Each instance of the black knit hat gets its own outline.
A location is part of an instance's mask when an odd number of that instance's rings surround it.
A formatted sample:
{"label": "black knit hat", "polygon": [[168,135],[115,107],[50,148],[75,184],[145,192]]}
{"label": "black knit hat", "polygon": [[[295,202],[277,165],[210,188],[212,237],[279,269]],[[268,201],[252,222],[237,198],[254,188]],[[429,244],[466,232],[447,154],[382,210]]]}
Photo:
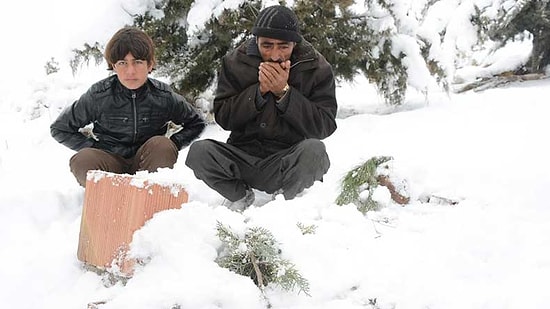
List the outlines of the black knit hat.
{"label": "black knit hat", "polygon": [[288,8],[280,5],[276,5],[265,8],[261,11],[252,29],[253,34],[258,37],[267,37],[285,41],[300,42],[302,38],[299,32],[298,19],[294,12]]}

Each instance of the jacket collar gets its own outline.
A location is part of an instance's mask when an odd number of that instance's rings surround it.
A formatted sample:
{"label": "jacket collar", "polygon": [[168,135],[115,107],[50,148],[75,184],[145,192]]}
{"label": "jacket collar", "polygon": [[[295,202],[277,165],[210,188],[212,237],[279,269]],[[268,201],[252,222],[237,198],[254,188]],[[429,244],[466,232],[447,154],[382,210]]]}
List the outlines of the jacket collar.
{"label": "jacket collar", "polygon": [[149,88],[148,83],[149,83],[149,79],[147,79],[145,83],[140,88],[134,89],[129,89],[122,85],[118,79],[118,77],[115,78],[116,91],[126,97],[131,97],[135,94],[135,98],[139,98],[147,94]]}

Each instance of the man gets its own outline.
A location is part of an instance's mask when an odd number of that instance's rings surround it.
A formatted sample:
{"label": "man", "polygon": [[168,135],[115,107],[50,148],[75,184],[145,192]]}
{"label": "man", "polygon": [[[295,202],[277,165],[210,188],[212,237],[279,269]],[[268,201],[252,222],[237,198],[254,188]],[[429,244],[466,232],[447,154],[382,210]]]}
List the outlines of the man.
{"label": "man", "polygon": [[335,82],[331,66],[320,53],[300,36],[296,14],[282,5],[268,7],[261,11],[252,30],[254,36],[223,58],[214,103],[215,120],[223,129],[232,131],[226,143],[208,139],[195,142],[189,149],[186,163],[194,172],[196,176],[231,202],[230,209],[241,209],[250,206],[254,200],[252,188],[272,194],[282,193],[285,199],[291,199],[323,177],[328,170],[330,163],[325,147],[321,140],[332,134],[336,128],[337,102],[335,96]]}
{"label": "man", "polygon": [[80,186],[85,187],[87,170],[101,170],[116,173],[134,174],[138,170],[153,172],[162,167],[172,168],[177,160],[179,150],[188,145],[201,134],[206,124],[193,108],[179,95],[173,92],[167,84],[148,77],[155,64],[153,41],[144,31],[131,27],[125,27],[116,32],[106,46],[105,55],[109,70],[113,70],[116,74],[94,84],[76,101],[65,109],[51,125],[51,134],[56,141],[78,152],[70,158],[70,169]]}

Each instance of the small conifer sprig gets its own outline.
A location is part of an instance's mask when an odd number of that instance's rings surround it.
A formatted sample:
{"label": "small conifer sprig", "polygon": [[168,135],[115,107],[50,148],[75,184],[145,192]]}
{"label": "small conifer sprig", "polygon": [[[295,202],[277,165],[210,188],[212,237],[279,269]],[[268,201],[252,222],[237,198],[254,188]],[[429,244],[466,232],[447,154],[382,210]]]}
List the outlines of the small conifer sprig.
{"label": "small conifer sprig", "polygon": [[[342,190],[336,201],[336,205],[343,205],[353,203],[357,206],[358,210],[364,214],[369,211],[378,209],[379,205],[372,198],[372,194],[378,185],[377,170],[379,166],[393,159],[391,156],[379,156],[377,157],[372,157],[363,164],[347,173],[342,182]],[[367,198],[361,198],[360,196],[361,192],[366,191],[367,189],[369,193]]]}
{"label": "small conifer sprig", "polygon": [[309,296],[309,283],[296,269],[294,264],[280,257],[281,250],[278,247],[277,242],[270,231],[261,227],[255,227],[247,229],[243,238],[241,238],[220,222],[217,222],[217,235],[225,246],[216,261],[221,266],[241,275],[250,277],[259,288],[263,291],[264,287],[271,283],[279,286],[288,292],[297,288]]}
{"label": "small conifer sprig", "polygon": [[72,70],[73,75],[75,75],[79,67],[84,64],[89,65],[90,60],[94,59],[96,66],[102,63],[104,59],[103,52],[104,47],[96,41],[93,46],[85,42],[83,49],[72,49],[73,57],[70,61],[70,66]]}
{"label": "small conifer sprig", "polygon": [[306,225],[298,221],[297,226],[300,230],[302,234],[302,235],[311,234],[315,234],[317,227],[316,225]]}

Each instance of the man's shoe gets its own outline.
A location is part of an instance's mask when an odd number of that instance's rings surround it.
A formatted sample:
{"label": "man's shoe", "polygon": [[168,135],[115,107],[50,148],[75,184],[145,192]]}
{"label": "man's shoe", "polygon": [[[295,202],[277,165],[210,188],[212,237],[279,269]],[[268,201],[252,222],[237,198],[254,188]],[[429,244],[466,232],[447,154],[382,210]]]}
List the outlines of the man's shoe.
{"label": "man's shoe", "polygon": [[223,203],[222,205],[225,206],[230,209],[236,211],[242,211],[246,208],[253,204],[253,203],[255,199],[255,195],[252,189],[247,189],[246,193],[244,197],[234,202],[232,202],[226,199]]}

